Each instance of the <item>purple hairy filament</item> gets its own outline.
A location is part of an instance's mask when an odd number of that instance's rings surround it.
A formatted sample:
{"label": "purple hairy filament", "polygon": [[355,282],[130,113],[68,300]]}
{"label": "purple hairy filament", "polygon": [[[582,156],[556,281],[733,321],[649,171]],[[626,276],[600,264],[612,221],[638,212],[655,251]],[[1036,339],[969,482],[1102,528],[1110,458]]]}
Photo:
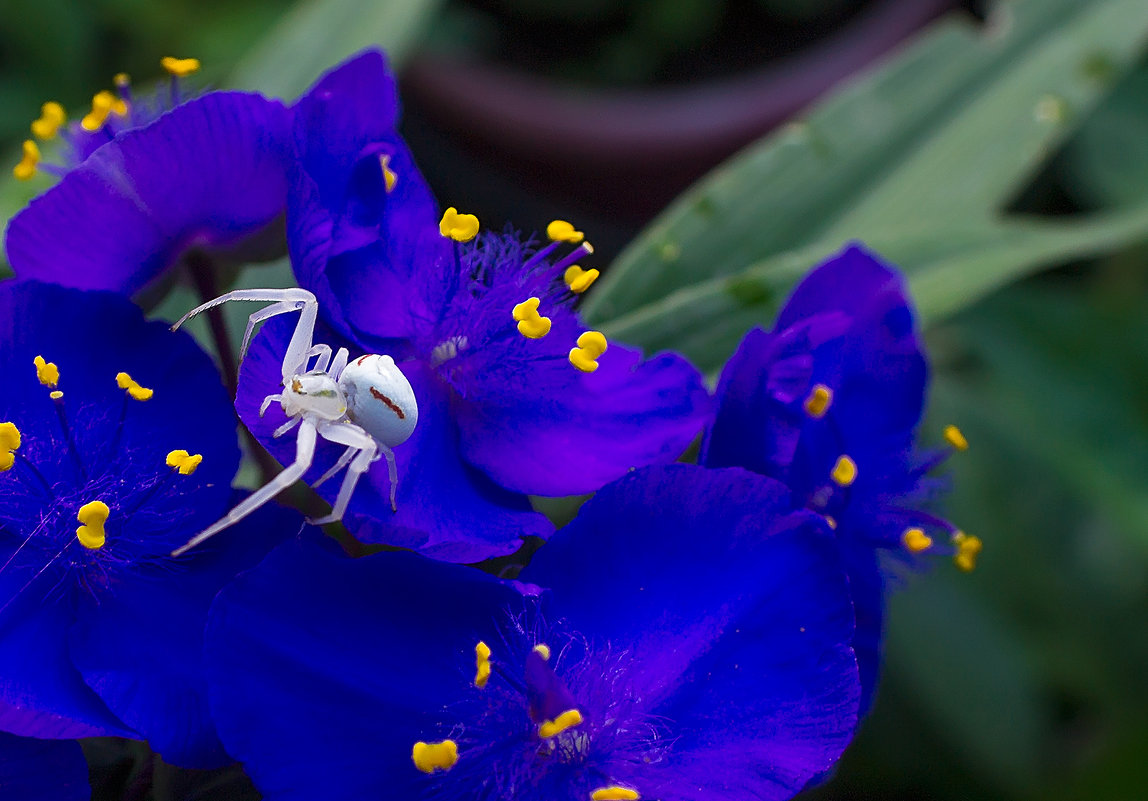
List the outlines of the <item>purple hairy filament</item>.
{"label": "purple hairy filament", "polygon": [[663,722],[641,710],[641,698],[627,678],[628,654],[593,645],[576,636],[550,631],[550,641],[566,643],[554,652],[546,644],[530,645],[531,638],[519,629],[492,650],[483,642],[476,645],[476,673],[468,699],[445,709],[436,731],[427,731],[429,742],[419,741],[412,750],[413,766],[426,774],[425,798],[517,799],[524,801],[606,798],[640,798],[638,790],[631,789],[643,768],[661,760],[670,744]]}

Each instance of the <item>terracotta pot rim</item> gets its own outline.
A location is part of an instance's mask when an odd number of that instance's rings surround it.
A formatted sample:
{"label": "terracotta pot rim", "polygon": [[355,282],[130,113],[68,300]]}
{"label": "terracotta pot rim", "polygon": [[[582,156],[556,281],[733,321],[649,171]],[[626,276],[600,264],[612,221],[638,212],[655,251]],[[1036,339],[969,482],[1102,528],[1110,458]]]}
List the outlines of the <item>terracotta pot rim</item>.
{"label": "terracotta pot rim", "polygon": [[587,88],[564,85],[510,68],[427,53],[415,54],[403,72],[404,94],[435,122],[499,150],[513,150],[520,159],[587,161],[627,167],[728,152],[796,114],[816,97],[880,57],[933,19],[957,4],[957,0],[876,0],[839,29],[804,50],[746,73],[680,86],[662,86],[645,89]]}

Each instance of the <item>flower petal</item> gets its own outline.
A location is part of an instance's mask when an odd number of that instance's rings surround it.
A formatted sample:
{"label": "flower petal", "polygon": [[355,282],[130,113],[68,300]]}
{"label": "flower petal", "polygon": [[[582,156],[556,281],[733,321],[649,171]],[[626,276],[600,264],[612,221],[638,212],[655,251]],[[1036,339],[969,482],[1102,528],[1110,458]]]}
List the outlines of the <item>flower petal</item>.
{"label": "flower petal", "polygon": [[131,294],[146,285],[191,246],[230,247],[268,225],[283,212],[286,200],[287,111],[279,102],[241,92],[213,92],[177,107],[145,127],[125,132],[99,149],[11,220],[6,239],[7,257],[16,275],[86,289],[104,289]]}
{"label": "flower petal", "polygon": [[423,775],[411,767],[411,747],[436,725],[442,709],[470,689],[474,674],[474,643],[497,636],[496,622],[523,600],[514,590],[477,570],[438,563],[407,553],[384,553],[353,560],[307,538],[281,546],[260,565],[221,592],[212,609],[206,640],[206,657],[211,673],[211,704],[224,744],[242,763],[268,801],[359,801],[366,798],[411,798]]}
{"label": "flower petal", "polygon": [[[412,548],[440,560],[474,562],[515,551],[526,536],[548,536],[553,529],[545,517],[532,511],[525,497],[506,491],[462,461],[445,390],[423,367],[410,363],[403,365],[419,405],[419,421],[412,438],[395,449],[398,473],[397,513],[392,511],[389,498],[390,486],[385,460],[380,459],[358,483],[345,519],[348,529],[361,540]],[[260,419],[258,411],[264,397],[281,390],[281,360],[295,321],[279,319],[268,322],[256,337],[241,368],[236,407],[241,419],[275,457],[286,465],[294,459],[294,434],[275,439],[270,434],[287,419],[277,403]],[[322,443],[306,480],[314,481],[337,459],[343,448]],[[332,502],[340,489],[341,475],[320,486],[319,493]],[[343,343],[319,329],[316,335],[336,348]]]}
{"label": "flower petal", "polygon": [[[0,659],[0,729],[19,735],[55,739],[101,736],[137,737],[136,733],[117,718],[87,686],[71,661],[67,649],[67,631],[73,620],[70,597],[56,593],[57,575],[46,573],[36,576],[36,570],[9,565],[0,577]],[[6,563],[11,554],[10,548],[0,553],[0,564]]]}
{"label": "flower petal", "polygon": [[[48,387],[39,384],[33,362],[37,355],[58,366],[63,406],[78,453],[84,453],[93,476],[113,465],[129,464],[167,472],[164,462],[169,450],[184,449],[204,456],[194,476],[180,477],[195,490],[196,505],[190,507],[176,496],[165,501],[162,493],[155,499],[163,505],[163,519],[149,518],[159,532],[172,532],[171,515],[184,515],[186,527],[207,526],[225,509],[231,494],[230,484],[239,466],[239,452],[230,400],[212,359],[184,332],[171,333],[161,321],[145,321],[141,311],[126,298],[112,293],[79,291],[33,281],[14,281],[0,285],[0,362],[15,371],[0,399],[0,420],[14,421],[24,433],[21,453],[54,481],[53,469],[69,475],[73,467]],[[121,370],[155,393],[146,403],[128,399],[115,379]],[[26,515],[39,516],[39,509],[28,509]],[[10,474],[0,474],[0,485]]]}
{"label": "flower petal", "polygon": [[708,798],[788,798],[835,761],[851,738],[856,722],[860,689],[852,650],[853,614],[835,543],[811,513],[791,511],[789,495],[779,483],[741,470],[713,470],[681,465],[641,470],[603,489],[584,506],[577,519],[544,545],[520,579],[550,588],[550,613],[633,654],[632,674],[649,712],[670,722],[679,738],[660,771],[635,768],[634,783],[651,796],[670,799],[695,797],[701,787]]}
{"label": "flower petal", "polygon": [[409,336],[412,329],[412,292],[402,291],[423,259],[434,259],[450,252],[435,228],[437,206],[407,147],[395,131],[399,106],[394,81],[380,52],[372,49],[345,63],[321,78],[294,108],[295,163],[291,171],[288,216],[288,242],[299,285],[317,294],[326,319],[343,335],[351,338]]}
{"label": "flower petal", "polygon": [[0,734],[0,787],[5,801],[89,801],[91,794],[87,763],[78,743],[69,741],[48,741]]}
{"label": "flower petal", "polygon": [[218,739],[209,712],[202,654],[204,629],[210,604],[218,591],[242,571],[257,565],[274,544],[295,533],[302,527],[302,519],[292,511],[272,505],[263,508],[173,564],[141,568],[136,574],[119,582],[113,592],[98,599],[86,598],[78,605],[77,620],[70,633],[70,654],[85,680],[122,719],[142,734],[166,762],[188,768],[215,768],[231,762]]}
{"label": "flower petal", "polygon": [[502,372],[472,377],[453,406],[466,459],[508,489],[531,494],[561,496],[590,493],[636,467],[674,461],[682,454],[709,419],[712,401],[697,370],[676,354],[662,353],[642,362],[638,351],[612,343],[594,373],[582,373],[564,359],[536,361],[512,379]]}

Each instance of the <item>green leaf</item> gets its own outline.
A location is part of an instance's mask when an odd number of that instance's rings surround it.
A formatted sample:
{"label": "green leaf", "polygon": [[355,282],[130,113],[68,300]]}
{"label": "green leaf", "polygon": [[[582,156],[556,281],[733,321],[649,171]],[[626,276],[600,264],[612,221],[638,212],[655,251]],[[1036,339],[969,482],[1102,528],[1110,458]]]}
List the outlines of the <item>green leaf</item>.
{"label": "green leaf", "polygon": [[[648,348],[673,342],[635,325],[641,319],[654,329],[668,327],[652,320],[669,308],[681,308],[682,293],[708,285],[686,325],[674,319],[674,327],[692,337],[727,343],[735,324],[725,318],[734,304],[716,302],[715,282],[723,280],[743,303],[734,318],[741,331],[753,323],[767,323],[779,297],[799,274],[850,239],[863,239],[909,270],[935,261],[937,252],[962,251],[968,264],[984,252],[995,254],[1003,274],[990,280],[997,285],[1041,266],[1053,250],[1049,237],[1073,240],[1086,252],[1142,235],[1135,225],[1114,238],[1107,222],[1078,221],[1059,234],[1059,226],[998,219],[999,211],[1136,57],[1148,35],[1148,6],[1138,0],[1048,0],[1020,2],[1001,2],[983,31],[958,18],[944,21],[885,66],[840,91],[813,110],[807,118],[774,133],[718,169],[671,206],[613,264],[583,308],[588,319]],[[953,298],[948,312],[978,295]],[[1024,264],[1008,259],[1010,248]]]}
{"label": "green leaf", "polygon": [[321,73],[357,50],[373,45],[383,47],[393,65],[401,63],[411,47],[443,0],[305,0],[296,5],[267,35],[238,66],[230,81],[232,86],[260,91],[272,96],[291,99],[303,92]]}
{"label": "green leaf", "polygon": [[[1044,266],[1107,251],[1129,241],[1148,238],[1148,204],[1067,223],[1034,218],[1018,218],[975,224],[964,229],[953,226],[931,230],[882,231],[867,238],[866,244],[901,267],[909,274],[911,292],[926,325],[935,322],[1003,285]],[[672,348],[683,353],[705,372],[717,371],[749,327],[770,324],[789,289],[811,266],[840,249],[845,240],[833,239],[775,255],[734,275],[715,278],[683,288],[601,326],[607,337],[641,346],[650,352]]]}

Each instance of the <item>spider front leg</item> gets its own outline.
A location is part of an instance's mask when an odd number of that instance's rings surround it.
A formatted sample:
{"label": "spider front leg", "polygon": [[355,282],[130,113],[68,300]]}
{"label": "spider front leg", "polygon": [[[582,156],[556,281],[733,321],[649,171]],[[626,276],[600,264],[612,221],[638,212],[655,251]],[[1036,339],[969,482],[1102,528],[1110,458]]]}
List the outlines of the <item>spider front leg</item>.
{"label": "spider front leg", "polygon": [[313,460],[317,438],[317,430],[316,423],[309,419],[303,419],[297,435],[295,461],[267,484],[255,492],[234,508],[223,518],[191,539],[185,544],[172,552],[172,556],[178,556],[232,525],[250,514],[300,479],[310,467]]}
{"label": "spider front leg", "polygon": [[249,318],[240,357],[242,361],[256,324],[275,315],[300,310],[300,317],[287,348],[282,365],[282,376],[284,383],[301,371],[307,359],[306,353],[312,349],[312,340],[318,312],[318,302],[311,292],[298,288],[281,289],[254,289],[234,290],[192,309],[171,327],[174,331],[189,319],[207,310],[233,300],[259,302],[270,302],[275,305],[254,313]]}

